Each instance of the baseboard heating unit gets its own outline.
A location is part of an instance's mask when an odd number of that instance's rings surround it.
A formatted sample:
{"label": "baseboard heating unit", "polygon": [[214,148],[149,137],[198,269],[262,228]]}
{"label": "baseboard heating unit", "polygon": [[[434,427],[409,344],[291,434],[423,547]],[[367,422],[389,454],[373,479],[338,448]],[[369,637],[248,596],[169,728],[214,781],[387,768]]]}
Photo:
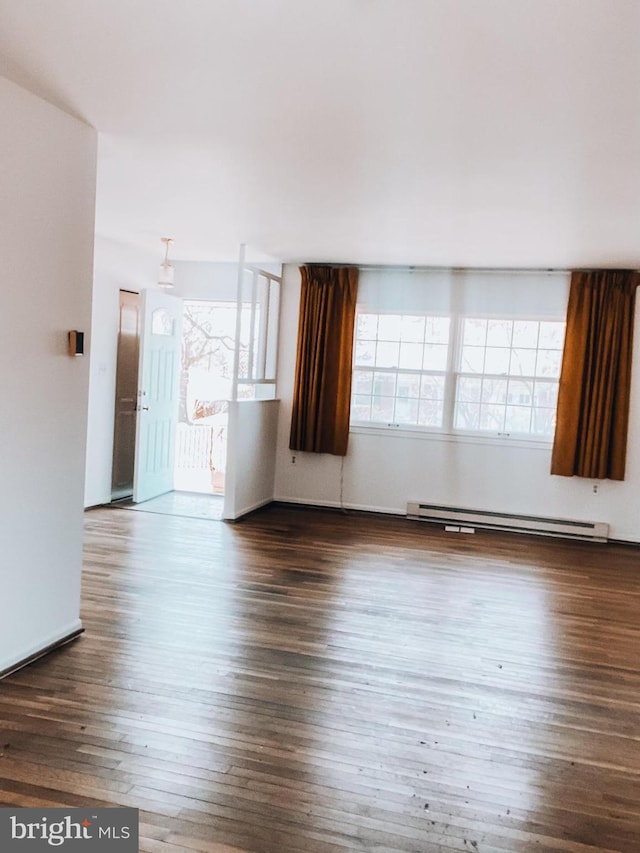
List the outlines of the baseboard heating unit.
{"label": "baseboard heating unit", "polygon": [[596,542],[607,542],[610,528],[607,523],[540,517],[521,514],[502,513],[415,502],[407,502],[407,518],[441,524],[466,526],[577,539]]}

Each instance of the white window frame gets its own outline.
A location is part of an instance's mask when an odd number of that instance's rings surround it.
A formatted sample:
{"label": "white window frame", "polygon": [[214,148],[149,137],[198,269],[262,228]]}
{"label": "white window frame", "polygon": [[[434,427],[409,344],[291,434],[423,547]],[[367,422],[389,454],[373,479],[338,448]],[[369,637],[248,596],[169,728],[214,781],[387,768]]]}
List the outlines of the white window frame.
{"label": "white window frame", "polygon": [[[257,399],[271,399],[276,397],[276,383],[278,352],[278,334],[280,295],[283,277],[272,272],[245,262],[246,247],[242,244],[238,266],[236,342],[231,400],[235,401],[242,397],[241,388],[253,388]],[[240,369],[240,343],[243,331],[243,308],[248,308],[249,322],[248,363],[246,372]]]}
{"label": "white window frame", "polygon": [[559,378],[532,377],[509,374],[490,374],[480,373],[472,374],[461,370],[464,320],[471,319],[526,321],[541,323],[548,322],[564,324],[564,320],[556,316],[538,314],[534,316],[502,316],[494,314],[479,315],[476,311],[471,315],[456,313],[441,314],[412,310],[406,314],[401,311],[394,312],[394,316],[399,316],[450,317],[447,367],[445,371],[411,370],[398,367],[394,368],[363,367],[356,364],[357,322],[359,313],[382,315],[377,312],[358,308],[356,315],[356,333],[354,337],[354,354],[352,371],[368,370],[372,372],[405,373],[418,373],[422,375],[443,375],[444,381],[443,421],[441,427],[422,426],[417,424],[358,421],[353,418],[353,408],[349,430],[354,433],[380,434],[384,432],[420,438],[477,443],[494,443],[515,444],[548,449],[553,441],[553,435],[528,432],[516,432],[464,429],[455,427],[455,407],[459,378],[467,376],[478,378],[512,379],[526,381],[552,381],[559,384]]}

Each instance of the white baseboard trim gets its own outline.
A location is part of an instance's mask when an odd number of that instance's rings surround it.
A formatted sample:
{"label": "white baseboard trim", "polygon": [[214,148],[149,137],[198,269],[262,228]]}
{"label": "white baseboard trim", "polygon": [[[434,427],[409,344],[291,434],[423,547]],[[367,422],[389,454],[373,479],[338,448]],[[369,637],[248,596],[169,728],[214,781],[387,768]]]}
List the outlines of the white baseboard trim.
{"label": "white baseboard trim", "polygon": [[84,630],[80,618],[72,623],[43,638],[37,643],[25,649],[20,653],[8,659],[0,660],[0,679],[9,675],[79,636]]}
{"label": "white baseboard trim", "polygon": [[406,510],[362,504],[342,503],[338,501],[325,501],[319,500],[309,501],[304,499],[288,497],[278,497],[273,500],[281,504],[290,504],[304,506],[311,508],[315,507],[324,508],[351,510],[375,513],[377,514],[406,516]]}
{"label": "white baseboard trim", "polygon": [[625,545],[640,545],[640,540],[627,537],[610,537],[608,541],[611,543],[615,543]]}
{"label": "white baseboard trim", "polygon": [[228,521],[235,521],[257,510],[274,502],[274,498],[270,497],[271,498],[264,499],[257,502],[248,507],[244,508],[237,512],[232,516],[223,516],[223,520]]}
{"label": "white baseboard trim", "polygon": [[[345,503],[341,506],[339,501],[310,500],[294,497],[278,497],[274,498],[274,502],[285,505],[288,504],[292,505],[305,506],[311,508],[317,507],[322,508],[353,510],[388,515],[406,517],[406,510],[386,507],[381,507],[369,505]],[[612,536],[609,540],[610,543],[636,546],[640,545],[640,541],[636,538],[621,536]]]}

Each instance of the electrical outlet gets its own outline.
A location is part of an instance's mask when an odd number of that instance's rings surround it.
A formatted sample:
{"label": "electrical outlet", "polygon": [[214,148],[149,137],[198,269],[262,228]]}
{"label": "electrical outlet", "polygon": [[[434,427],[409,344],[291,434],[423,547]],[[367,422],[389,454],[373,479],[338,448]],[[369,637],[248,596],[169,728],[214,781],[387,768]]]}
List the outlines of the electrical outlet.
{"label": "electrical outlet", "polygon": [[598,494],[599,489],[599,485],[598,483],[594,483],[593,486],[593,494]]}
{"label": "electrical outlet", "polygon": [[294,464],[296,463],[296,457],[297,456],[293,455],[291,457],[291,463]]}

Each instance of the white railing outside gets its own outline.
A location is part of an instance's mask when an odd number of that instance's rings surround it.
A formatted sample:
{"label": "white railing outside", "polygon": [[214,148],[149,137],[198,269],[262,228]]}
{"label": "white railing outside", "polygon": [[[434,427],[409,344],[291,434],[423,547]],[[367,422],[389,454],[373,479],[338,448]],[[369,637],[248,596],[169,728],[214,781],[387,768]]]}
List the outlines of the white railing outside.
{"label": "white railing outside", "polygon": [[176,435],[174,477],[176,490],[219,492],[223,487],[226,464],[226,415],[224,421],[220,418],[213,424],[193,424],[181,423],[177,425]]}

